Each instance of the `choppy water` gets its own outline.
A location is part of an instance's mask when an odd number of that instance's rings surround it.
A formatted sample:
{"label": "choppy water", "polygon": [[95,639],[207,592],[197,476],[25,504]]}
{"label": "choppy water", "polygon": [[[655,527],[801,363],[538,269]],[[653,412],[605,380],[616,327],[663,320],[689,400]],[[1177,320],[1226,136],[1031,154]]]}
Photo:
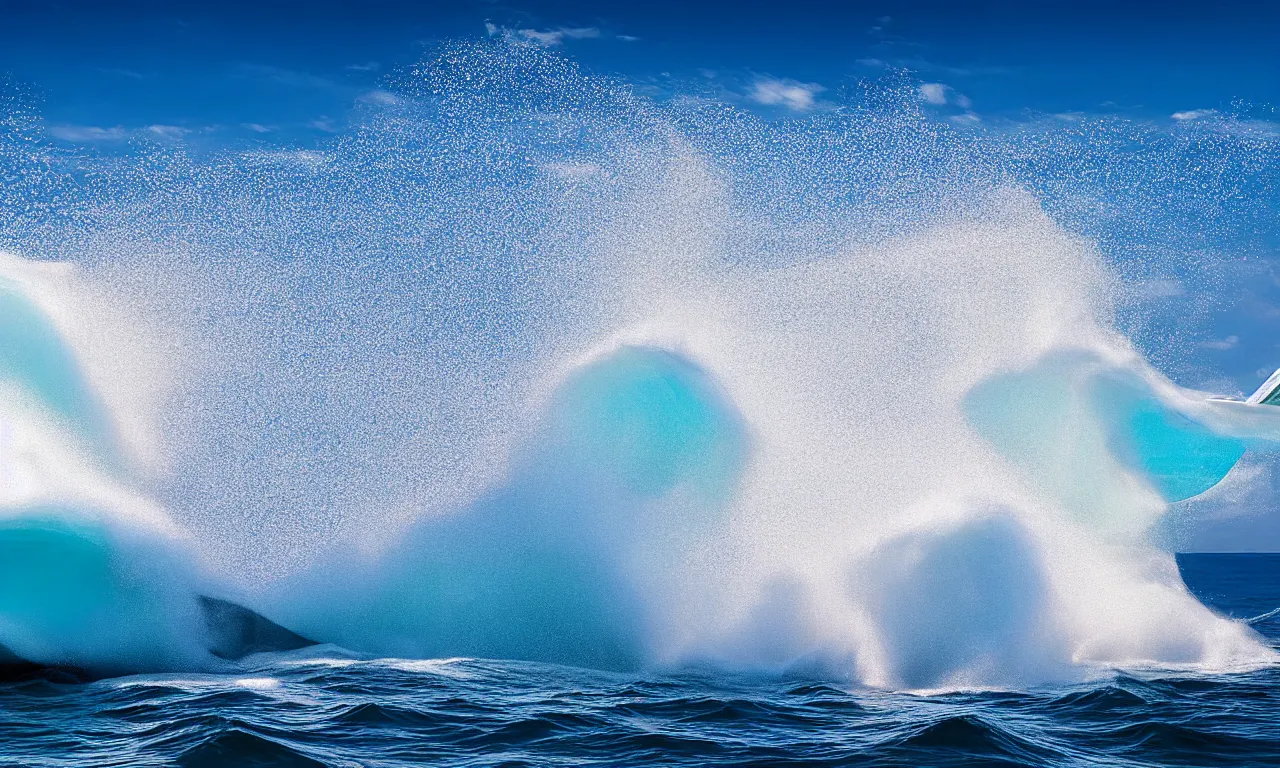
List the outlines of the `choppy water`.
{"label": "choppy water", "polygon": [[[917,695],[835,685],[800,674],[765,677],[687,671],[676,674],[615,674],[544,664],[466,659],[416,661],[356,658],[329,646],[286,655],[262,656],[235,675],[138,675],[82,684],[41,677],[0,687],[0,765],[365,766],[451,765],[464,766],[628,765],[735,766],[1161,765],[1280,764],[1280,667],[1239,674],[1111,673],[1089,683],[1015,690]],[[1245,616],[1280,604],[1280,555],[1200,555],[1180,558],[1184,576],[1201,598],[1225,612]],[[1274,644],[1280,643],[1280,621],[1263,620],[1255,625]]]}

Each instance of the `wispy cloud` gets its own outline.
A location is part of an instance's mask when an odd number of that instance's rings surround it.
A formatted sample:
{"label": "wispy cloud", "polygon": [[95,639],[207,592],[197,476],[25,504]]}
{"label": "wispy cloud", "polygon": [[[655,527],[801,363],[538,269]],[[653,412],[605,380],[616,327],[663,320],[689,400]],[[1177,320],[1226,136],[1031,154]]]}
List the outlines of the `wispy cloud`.
{"label": "wispy cloud", "polygon": [[328,78],[308,73],[273,66],[252,64],[242,64],[237,68],[240,74],[245,77],[256,79],[287,87],[342,91],[351,91],[349,87]]}
{"label": "wispy cloud", "polygon": [[1171,115],[1172,119],[1179,121],[1190,121],[1212,116],[1217,114],[1216,110],[1210,109],[1199,109],[1193,110],[1175,112]]}
{"label": "wispy cloud", "polygon": [[520,29],[516,32],[526,39],[543,46],[552,47],[561,45],[565,39],[592,39],[600,37],[600,30],[594,27],[574,28],[561,28],[543,31],[532,29]]}
{"label": "wispy cloud", "polygon": [[924,83],[919,86],[918,90],[921,99],[927,103],[937,105],[945,105],[947,102],[947,86],[940,83]]}
{"label": "wispy cloud", "polygon": [[[529,42],[546,47],[554,47],[562,45],[566,39],[594,39],[602,37],[601,29],[594,27],[559,27],[554,29],[542,30],[531,28],[519,28],[513,29],[496,25],[491,22],[486,22],[485,27],[489,37],[502,36],[508,39]],[[616,36],[620,39],[629,39],[624,36]]]}
{"label": "wispy cloud", "polygon": [[133,70],[125,68],[113,68],[99,68],[99,71],[103,73],[136,80],[142,80],[152,76]]}
{"label": "wispy cloud", "polygon": [[125,140],[128,136],[128,132],[121,126],[107,128],[95,126],[69,125],[57,125],[47,129],[50,135],[61,140],[80,143],[88,143]]}
{"label": "wispy cloud", "polygon": [[971,99],[964,94],[958,92],[952,87],[942,83],[932,82],[921,84],[918,88],[919,97],[925,102],[934,105],[945,105],[949,103],[967,110],[973,105]]}
{"label": "wispy cloud", "polygon": [[[123,141],[132,137],[146,138],[168,142],[180,140],[193,131],[185,127],[161,124],[156,124],[132,129],[121,126],[107,127],[63,124],[51,126],[48,130],[49,135],[60,140],[78,143],[91,143]],[[203,130],[214,130],[217,126],[210,126]]]}
{"label": "wispy cloud", "polygon": [[786,79],[762,78],[756,81],[749,95],[752,100],[761,104],[773,106],[784,106],[795,111],[807,111],[814,107],[816,94],[825,90],[821,85]]}
{"label": "wispy cloud", "polygon": [[357,100],[361,102],[389,106],[399,103],[400,99],[394,94],[388,91],[380,89],[376,89],[360,95]]}
{"label": "wispy cloud", "polygon": [[889,66],[919,73],[931,73],[935,76],[946,76],[956,78],[965,78],[979,76],[997,76],[1011,74],[1018,70],[1002,66],[976,65],[968,65],[960,66],[944,64],[928,60],[918,55],[901,57],[885,57]]}
{"label": "wispy cloud", "polygon": [[241,123],[242,127],[257,133],[267,133],[272,132],[276,129],[274,127],[256,123]]}
{"label": "wispy cloud", "polygon": [[956,92],[951,86],[936,82],[921,83],[917,88],[917,93],[920,100],[930,105],[939,106],[953,105],[965,111],[959,114],[953,114],[946,118],[955,124],[970,125],[982,122],[981,117],[971,109],[972,105],[971,99],[964,94]]}
{"label": "wispy cloud", "polygon": [[325,115],[319,118],[311,121],[307,125],[314,129],[329,133],[337,133],[339,129],[333,120]]}
{"label": "wispy cloud", "polygon": [[177,126],[158,124],[145,127],[144,131],[154,137],[166,141],[176,141],[192,131],[189,129]]}
{"label": "wispy cloud", "polygon": [[1221,340],[1213,340],[1201,343],[1203,346],[1209,349],[1224,351],[1232,349],[1238,346],[1239,342],[1239,337],[1235,335],[1231,335]]}
{"label": "wispy cloud", "polygon": [[379,70],[381,68],[381,64],[375,61],[372,61],[361,64],[351,64],[346,67],[347,70],[362,72],[371,72]]}
{"label": "wispy cloud", "polygon": [[632,35],[619,34],[615,36],[618,40],[626,42],[635,42],[640,40],[640,38]]}

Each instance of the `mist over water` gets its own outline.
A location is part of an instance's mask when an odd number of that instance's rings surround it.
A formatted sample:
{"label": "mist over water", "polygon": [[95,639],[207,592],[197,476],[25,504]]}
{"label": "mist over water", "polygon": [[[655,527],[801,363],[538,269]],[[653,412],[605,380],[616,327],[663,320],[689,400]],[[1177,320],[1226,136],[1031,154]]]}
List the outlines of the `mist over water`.
{"label": "mist over water", "polygon": [[[263,148],[205,156],[140,143],[127,157],[84,156],[51,147],[15,101],[0,146],[6,181],[0,304],[0,408],[9,441],[0,444],[3,477],[0,549],[35,539],[52,554],[36,566],[5,558],[0,584],[47,584],[46,598],[0,603],[0,646],[31,661],[131,670],[217,668],[196,608],[200,594],[234,600],[311,639],[374,655],[519,659],[612,669],[703,665],[772,672],[796,668],[891,689],[1024,686],[1142,664],[1230,670],[1272,663],[1275,655],[1248,626],[1214,615],[1185,590],[1172,557],[1151,541],[1169,506],[1213,486],[1253,443],[1198,416],[1194,399],[1149,365],[1128,335],[1135,283],[1202,270],[1168,255],[1252,215],[1223,174],[1270,150],[1223,134],[1163,139],[1139,124],[1061,121],[1003,130],[954,127],[922,112],[909,79],[854,84],[804,118],[762,118],[693,83],[658,101],[530,44],[450,43],[355,106],[350,129],[316,151]],[[1156,216],[1167,180],[1182,173],[1199,182]],[[1140,151],[1118,160],[1116,144],[1137,137]],[[1201,225],[1192,236],[1177,222],[1193,212]]]}

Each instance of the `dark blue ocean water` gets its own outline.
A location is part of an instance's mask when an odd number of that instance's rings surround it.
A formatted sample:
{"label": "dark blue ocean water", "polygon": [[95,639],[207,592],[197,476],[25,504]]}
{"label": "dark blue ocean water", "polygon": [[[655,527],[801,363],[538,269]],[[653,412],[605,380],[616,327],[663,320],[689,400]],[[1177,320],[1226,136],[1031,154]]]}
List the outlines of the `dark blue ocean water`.
{"label": "dark blue ocean water", "polygon": [[[9,766],[579,766],[841,766],[1029,765],[1033,766],[1280,765],[1280,669],[1225,675],[1152,673],[1109,675],[1095,682],[1017,691],[924,696],[859,689],[801,677],[768,679],[708,673],[623,675],[529,663],[480,660],[402,661],[351,658],[338,649],[322,648],[261,658],[237,675],[142,675],[82,683],[46,676],[0,685],[0,765]],[[1255,617],[1280,606],[1280,555],[1191,555],[1178,558],[1187,584],[1209,605],[1232,616]],[[1254,626],[1280,645],[1280,619],[1263,619]]]}

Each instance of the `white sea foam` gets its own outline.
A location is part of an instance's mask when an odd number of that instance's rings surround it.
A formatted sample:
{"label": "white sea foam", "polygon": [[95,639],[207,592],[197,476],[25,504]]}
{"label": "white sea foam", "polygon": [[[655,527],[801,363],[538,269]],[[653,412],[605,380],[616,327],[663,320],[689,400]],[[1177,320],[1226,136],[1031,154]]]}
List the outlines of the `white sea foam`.
{"label": "white sea foam", "polygon": [[[75,225],[49,248],[83,264],[81,283],[130,300],[129,317],[161,318],[184,343],[127,375],[110,340],[129,333],[100,311],[32,286],[71,281],[72,271],[3,258],[14,305],[33,304],[66,376],[52,389],[35,368],[6,370],[1,382],[5,522],[98,566],[44,573],[51,595],[34,609],[15,586],[30,574],[0,570],[0,643],[33,660],[137,668],[209,665],[193,617],[197,558],[289,629],[366,654],[413,658],[491,656],[607,667],[704,663],[764,670],[803,665],[876,686],[928,690],[1028,684],[1095,674],[1098,667],[1158,664],[1227,669],[1274,661],[1251,628],[1213,615],[1184,589],[1171,556],[1148,541],[1171,501],[1201,491],[1240,457],[1233,430],[1198,414],[1194,399],[1155,371],[1116,328],[1124,280],[1091,242],[1068,231],[1015,176],[1020,147],[943,128],[919,112],[914,89],[888,86],[842,108],[775,125],[692,96],[658,105],[542,50],[496,42],[450,45],[395,84],[396,98],[360,104],[352,132],[324,148],[325,163],[292,170],[233,155],[207,165],[176,153],[117,176],[132,194],[90,190],[99,219]],[[1193,446],[1215,461],[1192,468],[1155,445]],[[31,226],[30,251],[50,241],[45,228]],[[449,662],[422,661],[423,671],[456,673]],[[139,593],[146,610],[118,609]]]}

